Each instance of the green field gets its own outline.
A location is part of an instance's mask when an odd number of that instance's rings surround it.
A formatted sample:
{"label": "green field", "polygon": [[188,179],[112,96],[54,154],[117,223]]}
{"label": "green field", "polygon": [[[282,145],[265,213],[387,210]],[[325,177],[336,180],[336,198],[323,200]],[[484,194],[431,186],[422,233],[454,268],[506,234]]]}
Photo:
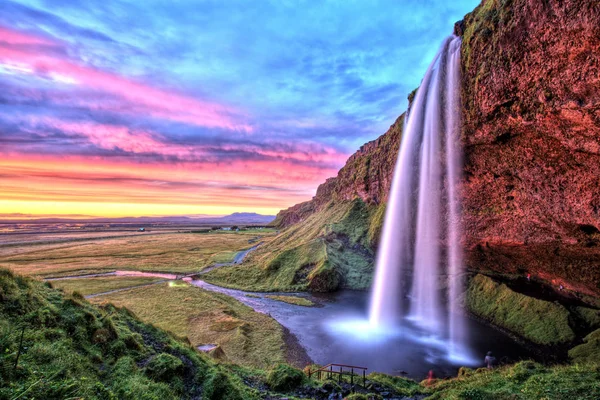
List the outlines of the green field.
{"label": "green field", "polygon": [[164,280],[161,278],[135,277],[126,277],[112,276],[110,277],[104,277],[60,280],[51,282],[51,285],[68,293],[77,292],[85,296],[94,294],[107,292],[113,290],[144,285]]}
{"label": "green field", "polygon": [[0,247],[0,267],[7,268],[16,273],[44,277],[123,270],[158,271],[162,272],[185,273],[197,272],[215,262],[230,262],[238,251],[247,249],[260,241],[270,241],[275,234],[273,231],[259,230],[236,232],[178,233],[151,234],[112,238],[90,238],[86,234],[82,240],[72,237],[72,241],[56,243],[50,242],[30,243]]}

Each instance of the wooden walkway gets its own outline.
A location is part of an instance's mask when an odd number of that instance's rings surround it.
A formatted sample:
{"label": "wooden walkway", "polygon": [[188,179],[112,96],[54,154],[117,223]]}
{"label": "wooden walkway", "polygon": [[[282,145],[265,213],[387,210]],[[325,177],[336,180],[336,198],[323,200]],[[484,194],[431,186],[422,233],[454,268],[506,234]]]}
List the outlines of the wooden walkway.
{"label": "wooden walkway", "polygon": [[[342,382],[343,378],[348,377],[351,385],[354,385],[355,377],[359,380],[362,376],[362,386],[366,388],[366,374],[367,368],[365,367],[356,366],[332,363],[315,370],[309,370],[308,375],[310,377],[316,376],[320,381],[324,375],[326,379],[333,379],[337,374],[338,383]],[[359,373],[355,373],[356,369]]]}

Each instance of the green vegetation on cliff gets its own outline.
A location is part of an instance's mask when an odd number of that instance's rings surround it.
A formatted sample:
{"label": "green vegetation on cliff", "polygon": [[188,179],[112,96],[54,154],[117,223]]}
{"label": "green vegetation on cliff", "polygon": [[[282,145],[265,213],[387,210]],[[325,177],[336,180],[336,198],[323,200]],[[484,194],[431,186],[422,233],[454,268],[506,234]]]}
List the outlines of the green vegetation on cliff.
{"label": "green vegetation on cliff", "polygon": [[532,342],[542,345],[557,345],[571,342],[575,339],[575,335],[569,324],[569,311],[562,305],[529,297],[513,291],[505,285],[494,282],[491,278],[481,275],[476,275],[470,282],[467,293],[467,307],[471,312],[495,325],[511,331]]}
{"label": "green vegetation on cliff", "polygon": [[260,291],[295,291],[299,290],[322,291],[330,291],[342,287],[365,289],[370,286],[373,264],[373,253],[369,244],[380,228],[382,207],[369,206],[359,199],[338,203],[331,202],[317,212],[310,215],[301,223],[295,224],[285,229],[266,246],[261,246],[245,260],[243,264],[218,268],[203,276],[206,281],[224,286]]}
{"label": "green vegetation on cliff", "polygon": [[577,346],[568,351],[569,356],[573,362],[580,363],[600,363],[600,328],[586,336],[583,340],[584,343]]}

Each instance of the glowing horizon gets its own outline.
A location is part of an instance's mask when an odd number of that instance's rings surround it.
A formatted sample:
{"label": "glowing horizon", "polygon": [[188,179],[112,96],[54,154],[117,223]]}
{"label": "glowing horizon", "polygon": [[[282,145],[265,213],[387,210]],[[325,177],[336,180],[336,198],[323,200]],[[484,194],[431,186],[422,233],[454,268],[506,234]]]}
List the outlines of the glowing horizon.
{"label": "glowing horizon", "polygon": [[142,6],[134,2],[116,3],[110,0],[92,6],[74,1],[5,0],[0,7],[0,215],[82,215],[94,217],[115,217],[197,215],[226,215],[235,212],[254,212],[271,215],[314,196],[317,186],[336,173],[358,146],[381,135],[405,108],[407,95],[417,84],[440,39],[452,29],[452,24],[477,4],[474,0],[455,5],[436,0],[429,3],[384,1],[376,7],[342,2],[303,5],[268,3],[257,4],[251,9],[241,1],[235,5],[148,2]]}

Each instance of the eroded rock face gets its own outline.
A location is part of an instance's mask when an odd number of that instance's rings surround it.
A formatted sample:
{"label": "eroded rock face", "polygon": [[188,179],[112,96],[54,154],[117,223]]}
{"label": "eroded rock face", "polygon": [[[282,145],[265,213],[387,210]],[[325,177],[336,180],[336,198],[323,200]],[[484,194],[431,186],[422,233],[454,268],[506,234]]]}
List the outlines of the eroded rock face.
{"label": "eroded rock face", "polygon": [[318,188],[315,196],[311,201],[298,204],[280,212],[273,224],[283,228],[303,220],[309,215],[319,210],[331,201],[350,201],[358,197],[369,205],[377,205],[386,201],[392,179],[396,159],[400,143],[404,114],[402,114],[389,129],[386,133],[375,140],[367,143],[349,158],[345,165],[338,173],[337,177],[327,179],[325,183],[321,184]]}
{"label": "eroded rock face", "polygon": [[600,3],[596,1],[487,0],[465,18],[462,53],[463,73],[463,137],[465,148],[464,219],[469,267],[473,269],[490,269],[504,273],[529,273],[582,292],[600,293],[600,137]]}
{"label": "eroded rock face", "polygon": [[[465,153],[463,201],[467,267],[474,271],[493,271],[504,274],[531,274],[534,278],[583,293],[600,296],[600,2],[593,0],[540,1],[536,0],[486,0],[454,28],[463,37],[462,60],[463,139]],[[365,145],[351,157],[335,178],[320,186],[314,199],[281,212],[276,222],[283,226],[299,222],[332,201],[339,202],[359,197],[370,206],[386,202],[400,141],[403,115],[383,136]]]}

